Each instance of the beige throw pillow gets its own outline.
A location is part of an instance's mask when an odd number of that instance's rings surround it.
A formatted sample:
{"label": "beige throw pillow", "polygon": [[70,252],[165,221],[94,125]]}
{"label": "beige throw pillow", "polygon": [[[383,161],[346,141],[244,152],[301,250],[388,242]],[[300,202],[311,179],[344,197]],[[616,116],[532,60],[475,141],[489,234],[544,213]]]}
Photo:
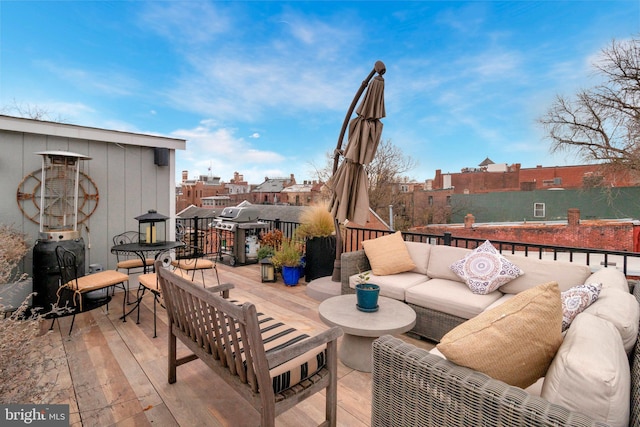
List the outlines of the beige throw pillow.
{"label": "beige throw pillow", "polygon": [[380,276],[395,274],[410,271],[416,267],[408,251],[400,230],[396,233],[370,240],[363,241],[362,244],[366,255],[372,268],[373,275]]}
{"label": "beige throw pillow", "polygon": [[515,386],[526,388],[545,374],[562,340],[561,330],[563,314],[559,288],[557,282],[550,282],[530,289],[519,294],[495,308],[484,312],[453,329],[445,335],[437,346],[438,350],[449,360],[459,365],[468,367]]}

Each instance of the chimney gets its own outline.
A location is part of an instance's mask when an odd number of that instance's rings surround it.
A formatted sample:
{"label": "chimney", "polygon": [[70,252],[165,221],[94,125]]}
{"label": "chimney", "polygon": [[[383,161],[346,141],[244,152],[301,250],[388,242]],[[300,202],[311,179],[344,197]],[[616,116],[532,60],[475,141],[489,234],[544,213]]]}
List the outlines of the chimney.
{"label": "chimney", "polygon": [[569,208],[568,211],[568,226],[579,226],[580,222],[580,210],[577,208]]}
{"label": "chimney", "polygon": [[472,228],[473,225],[475,221],[475,217],[470,213],[469,213],[465,216],[464,221],[464,228]]}
{"label": "chimney", "polygon": [[182,182],[186,182],[188,179],[188,172],[187,170],[183,170],[182,173]]}

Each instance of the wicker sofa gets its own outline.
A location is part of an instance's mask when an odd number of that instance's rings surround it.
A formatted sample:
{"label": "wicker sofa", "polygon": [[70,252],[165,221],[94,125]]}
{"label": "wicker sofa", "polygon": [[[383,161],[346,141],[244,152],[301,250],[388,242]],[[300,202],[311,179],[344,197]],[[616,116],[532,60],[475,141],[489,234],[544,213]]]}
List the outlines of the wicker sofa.
{"label": "wicker sofa", "polygon": [[[449,266],[469,253],[468,249],[405,242],[416,267],[412,270],[386,276],[371,276],[371,282],[381,284],[381,295],[405,301],[417,312],[417,319],[413,334],[438,342],[452,329],[526,291],[555,282],[561,291],[586,283],[602,283],[600,297],[577,316],[567,331],[548,370],[535,384],[513,387],[477,371],[459,366],[445,359],[439,351],[441,344],[430,352],[421,351],[392,337],[381,338],[374,346],[374,362],[372,426],[417,425],[447,426],[490,425],[599,425],[626,426],[631,419],[631,425],[640,427],[635,405],[639,398],[636,359],[640,357],[637,341],[640,321],[640,286],[636,286],[634,296],[629,293],[629,283],[623,273],[614,268],[603,268],[593,273],[587,266],[566,262],[542,260],[507,254],[508,259],[519,266],[525,273],[487,295],[474,295],[463,281],[452,272]],[[342,293],[352,293],[358,274],[370,269],[370,263],[364,251],[342,254]],[[492,339],[485,340],[468,355],[478,358],[487,349],[498,348]],[[507,367],[502,358],[497,357],[497,364]],[[628,407],[630,388],[633,404]]]}
{"label": "wicker sofa", "polygon": [[[571,426],[608,426],[581,413],[572,411],[562,406],[553,404],[542,398],[473,370],[459,366],[444,359],[391,336],[384,336],[373,342],[372,427],[409,425],[432,426]],[[640,427],[640,346],[637,341],[630,356],[631,393],[629,426]],[[634,286],[634,295],[640,303],[640,286]]]}
{"label": "wicker sofa", "polygon": [[[381,286],[380,295],[404,301],[416,311],[416,325],[409,333],[437,342],[449,331],[469,319],[521,291],[542,283],[557,281],[561,290],[589,281],[610,282],[619,288],[628,288],[625,276],[616,269],[603,269],[593,274],[587,266],[569,262],[542,260],[536,258],[509,254],[503,254],[506,258],[521,267],[526,273],[489,295],[473,295],[464,282],[449,268],[450,264],[470,253],[470,249],[413,242],[405,242],[411,256],[415,262],[417,268],[408,272],[386,276],[370,276],[371,282]],[[341,294],[355,293],[354,289],[359,273],[371,270],[371,265],[364,250],[359,250],[341,254]]]}

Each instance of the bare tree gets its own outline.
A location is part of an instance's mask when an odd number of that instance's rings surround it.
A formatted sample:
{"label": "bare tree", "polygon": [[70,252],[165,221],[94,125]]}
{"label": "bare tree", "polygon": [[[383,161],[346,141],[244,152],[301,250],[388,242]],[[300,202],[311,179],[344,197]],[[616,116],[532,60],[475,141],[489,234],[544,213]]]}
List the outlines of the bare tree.
{"label": "bare tree", "polygon": [[36,106],[26,103],[19,103],[17,100],[13,99],[11,105],[6,105],[0,108],[0,114],[11,115],[18,117],[44,121],[50,121],[64,123],[67,121],[63,116],[57,115],[53,118],[53,113],[44,107]]}
{"label": "bare tree", "polygon": [[416,167],[416,162],[410,157],[404,155],[400,149],[389,140],[380,142],[373,160],[370,164],[365,167],[369,180],[369,193],[370,205],[373,210],[384,219],[389,219],[388,206],[401,203],[403,198],[399,192],[397,184],[403,181],[403,175]]}
{"label": "bare tree", "polygon": [[612,41],[610,45],[603,49],[599,58],[593,65],[597,74],[604,78],[604,82],[592,88],[580,90],[573,99],[558,95],[546,114],[538,120],[548,133],[548,137],[552,141],[551,152],[566,151],[574,151],[586,162],[599,162],[640,175],[640,41],[637,37],[623,41]]}
{"label": "bare tree", "polygon": [[[395,146],[390,140],[380,142],[373,160],[370,164],[365,167],[369,181],[369,196],[371,208],[384,219],[388,221],[389,215],[388,206],[405,203],[398,191],[397,184],[404,180],[403,175],[417,166],[416,162],[411,158],[404,155],[399,147]],[[326,156],[326,164],[322,168],[312,165],[314,173],[319,181],[327,183],[332,176],[333,162],[333,152],[328,152]]]}

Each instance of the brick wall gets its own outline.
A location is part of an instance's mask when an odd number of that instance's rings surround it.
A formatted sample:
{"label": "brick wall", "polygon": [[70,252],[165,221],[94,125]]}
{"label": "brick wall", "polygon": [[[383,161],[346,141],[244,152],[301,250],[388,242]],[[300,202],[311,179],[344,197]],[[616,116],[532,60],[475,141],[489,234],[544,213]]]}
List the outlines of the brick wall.
{"label": "brick wall", "polygon": [[608,250],[640,252],[640,227],[630,222],[576,220],[576,212],[572,212],[573,221],[575,225],[561,224],[545,225],[541,224],[493,225],[470,226],[468,217],[464,227],[443,225],[439,226],[418,227],[410,231],[425,232],[431,234],[442,234],[449,231],[455,237],[521,242]]}

